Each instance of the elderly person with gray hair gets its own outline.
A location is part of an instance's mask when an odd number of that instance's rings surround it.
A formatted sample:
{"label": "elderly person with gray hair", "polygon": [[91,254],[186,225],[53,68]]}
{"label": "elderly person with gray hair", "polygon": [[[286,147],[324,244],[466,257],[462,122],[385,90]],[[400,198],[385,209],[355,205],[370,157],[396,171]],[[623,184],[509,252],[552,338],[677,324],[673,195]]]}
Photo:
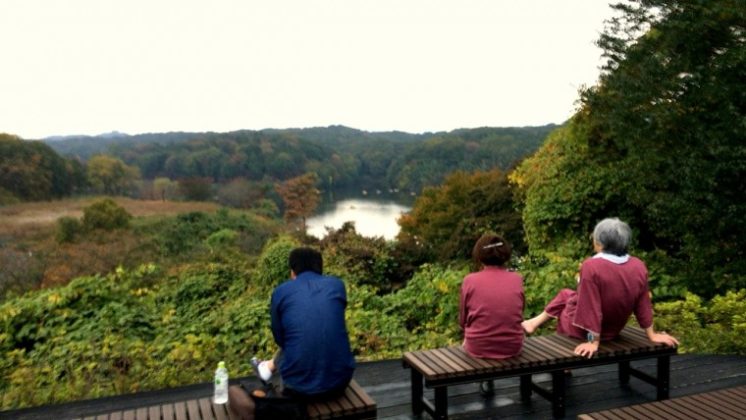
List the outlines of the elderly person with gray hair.
{"label": "elderly person with gray hair", "polygon": [[598,223],[594,229],[592,237],[595,255],[585,260],[581,265],[577,292],[569,289],[563,289],[545,308],[541,314],[522,323],[524,330],[529,334],[533,333],[540,325],[552,318],[557,318],[557,331],[561,334],[588,341],[576,346],[575,354],[591,358],[598,349],[600,342],[616,338],[626,324],[631,314],[635,314],[637,321],[652,342],[664,343],[670,346],[679,345],[674,337],[654,331],[652,306],[648,285],[647,268],[641,260],[628,254],[628,248],[631,237],[631,230],[628,224],[616,218],[607,218]]}

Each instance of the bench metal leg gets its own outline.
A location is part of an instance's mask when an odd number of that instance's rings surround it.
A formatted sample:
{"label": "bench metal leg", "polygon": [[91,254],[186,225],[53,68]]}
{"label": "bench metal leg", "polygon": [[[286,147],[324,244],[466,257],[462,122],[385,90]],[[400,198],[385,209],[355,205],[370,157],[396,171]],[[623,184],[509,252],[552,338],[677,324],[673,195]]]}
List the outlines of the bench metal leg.
{"label": "bench metal leg", "polygon": [[424,393],[423,386],[423,377],[421,373],[415,369],[411,367],[411,399],[412,411],[414,415],[420,415],[424,409],[423,400]]}
{"label": "bench metal leg", "polygon": [[657,390],[657,400],[669,399],[670,374],[670,356],[659,356],[657,360],[657,382],[656,386]]}
{"label": "bench metal leg", "polygon": [[553,416],[557,418],[562,418],[565,414],[565,378],[564,371],[552,371],[552,408]]}
{"label": "bench metal leg", "polygon": [[532,377],[529,373],[529,375],[522,375],[520,378],[520,393],[522,401],[526,402],[530,401],[532,393]]}
{"label": "bench metal leg", "polygon": [[439,420],[444,420],[448,418],[447,407],[447,387],[443,386],[434,389],[435,405],[435,418]]}
{"label": "bench metal leg", "polygon": [[628,361],[620,361],[619,364],[618,371],[619,379],[620,383],[624,384],[628,384],[630,380],[630,362]]}

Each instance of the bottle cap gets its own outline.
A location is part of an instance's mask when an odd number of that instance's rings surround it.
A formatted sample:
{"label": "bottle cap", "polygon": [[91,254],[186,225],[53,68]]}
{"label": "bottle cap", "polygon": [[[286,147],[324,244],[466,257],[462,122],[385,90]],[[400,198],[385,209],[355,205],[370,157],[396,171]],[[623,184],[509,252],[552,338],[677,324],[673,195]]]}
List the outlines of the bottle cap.
{"label": "bottle cap", "polygon": [[220,361],[218,364],[218,369],[225,369],[225,363],[224,361]]}

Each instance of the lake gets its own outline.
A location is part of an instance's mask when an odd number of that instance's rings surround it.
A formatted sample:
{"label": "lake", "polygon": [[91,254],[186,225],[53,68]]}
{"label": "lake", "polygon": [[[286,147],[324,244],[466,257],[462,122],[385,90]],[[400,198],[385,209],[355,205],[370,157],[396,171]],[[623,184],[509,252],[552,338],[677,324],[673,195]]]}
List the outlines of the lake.
{"label": "lake", "polygon": [[399,226],[396,221],[402,213],[408,211],[412,208],[397,201],[375,198],[344,198],[319,207],[318,214],[307,219],[307,230],[309,234],[322,239],[326,234],[326,226],[338,229],[347,221],[353,221],[357,232],[362,235],[370,237],[381,236],[388,240],[394,239],[399,231]]}

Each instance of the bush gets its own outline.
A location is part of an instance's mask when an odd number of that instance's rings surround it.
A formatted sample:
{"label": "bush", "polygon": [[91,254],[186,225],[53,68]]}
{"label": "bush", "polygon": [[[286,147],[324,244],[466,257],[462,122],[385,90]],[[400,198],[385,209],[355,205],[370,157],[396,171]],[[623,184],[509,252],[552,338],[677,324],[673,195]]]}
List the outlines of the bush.
{"label": "bush", "polygon": [[330,270],[342,271],[348,274],[347,280],[360,284],[370,285],[381,291],[391,291],[391,281],[396,264],[390,254],[390,246],[383,237],[368,238],[357,233],[353,222],[346,222],[338,230],[328,229],[327,234],[321,242],[321,247],[324,254],[325,265]]}
{"label": "bush", "polygon": [[105,199],[84,208],[83,227],[87,230],[103,229],[104,230],[112,230],[120,228],[127,228],[132,217],[124,208],[118,205],[112,199]]}
{"label": "bush", "polygon": [[268,288],[272,288],[289,278],[290,270],[288,263],[288,258],[291,251],[300,244],[292,237],[285,235],[281,235],[268,242],[260,254],[255,271],[251,278],[258,287]]}
{"label": "bush", "polygon": [[681,344],[680,351],[686,353],[709,353],[746,355],[746,288],[738,291],[729,291],[724,295],[716,296],[708,303],[704,303],[701,297],[691,293],[686,294],[685,299],[673,302],[660,303],[655,305],[655,317],[656,329],[667,331],[677,337]]}
{"label": "bush", "polygon": [[73,242],[76,236],[82,232],[83,226],[78,219],[66,216],[57,219],[56,240],[59,244]]}

